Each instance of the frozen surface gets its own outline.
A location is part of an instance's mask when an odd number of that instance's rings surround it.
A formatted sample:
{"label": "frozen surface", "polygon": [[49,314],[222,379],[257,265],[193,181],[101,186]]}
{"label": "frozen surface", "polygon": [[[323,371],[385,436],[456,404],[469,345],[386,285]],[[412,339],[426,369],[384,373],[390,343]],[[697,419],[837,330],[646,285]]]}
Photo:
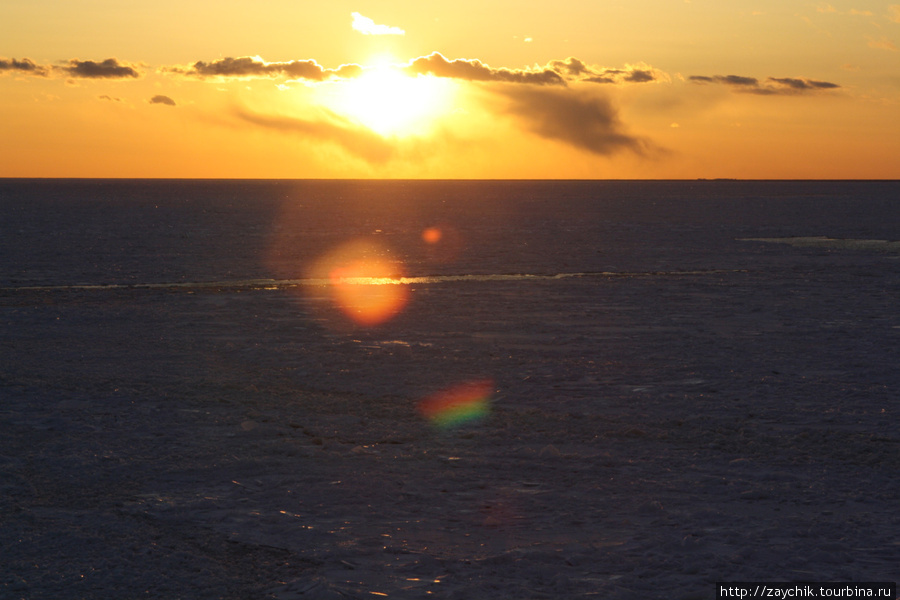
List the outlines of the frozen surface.
{"label": "frozen surface", "polygon": [[[87,182],[51,198],[48,184],[0,184],[4,231],[0,271],[0,598],[336,598],[710,598],[716,581],[896,581],[900,572],[900,405],[900,273],[896,185],[753,184],[631,184],[377,184],[367,193],[398,198],[396,206],[352,210],[339,203],[301,215],[280,201],[342,196],[351,184],[217,183],[125,185],[105,195],[101,184]],[[410,301],[395,319],[376,327],[356,327],[330,305],[328,287],[284,282],[303,276],[302,264],[345,238],[362,234],[385,238],[410,277],[430,277],[406,284]],[[436,429],[416,411],[422,397],[485,377],[495,382],[488,418],[458,429]],[[454,231],[454,246],[443,255],[418,247],[420,230],[437,222]],[[794,243],[801,239],[882,240],[886,243]]]}

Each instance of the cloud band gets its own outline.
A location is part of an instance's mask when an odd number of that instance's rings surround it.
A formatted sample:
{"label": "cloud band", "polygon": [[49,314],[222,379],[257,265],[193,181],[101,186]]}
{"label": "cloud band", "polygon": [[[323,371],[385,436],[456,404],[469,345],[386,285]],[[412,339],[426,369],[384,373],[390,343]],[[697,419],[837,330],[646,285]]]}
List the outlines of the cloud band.
{"label": "cloud band", "polygon": [[761,83],[757,78],[734,75],[716,75],[714,76],[691,76],[687,78],[694,83],[701,84],[719,84],[728,86],[740,92],[762,95],[794,95],[819,91],[839,89],[841,85],[834,83],[803,78],[786,78],[768,77],[765,83]]}
{"label": "cloud band", "polygon": [[161,71],[201,78],[276,78],[301,79],[313,81],[322,81],[333,78],[351,78],[360,75],[363,69],[358,65],[343,65],[337,69],[326,69],[313,60],[297,60],[286,62],[267,62],[258,56],[253,57],[228,57],[210,62],[198,61],[189,66],[164,67]]}

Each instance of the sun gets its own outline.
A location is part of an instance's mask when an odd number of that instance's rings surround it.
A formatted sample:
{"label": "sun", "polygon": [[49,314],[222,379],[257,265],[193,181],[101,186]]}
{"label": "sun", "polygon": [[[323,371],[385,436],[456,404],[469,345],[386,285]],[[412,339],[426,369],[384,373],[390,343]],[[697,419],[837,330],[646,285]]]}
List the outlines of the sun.
{"label": "sun", "polygon": [[358,78],[341,82],[341,87],[335,98],[333,108],[342,114],[383,136],[406,136],[427,134],[434,126],[436,121],[451,108],[453,90],[450,81],[430,76],[411,76],[404,73],[397,65],[383,63],[376,66],[366,68],[365,72]]}

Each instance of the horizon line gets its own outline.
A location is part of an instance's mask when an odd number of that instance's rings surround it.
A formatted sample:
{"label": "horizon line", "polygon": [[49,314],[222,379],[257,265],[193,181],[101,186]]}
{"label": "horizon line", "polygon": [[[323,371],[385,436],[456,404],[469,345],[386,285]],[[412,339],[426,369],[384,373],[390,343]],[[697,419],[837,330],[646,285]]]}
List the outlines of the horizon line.
{"label": "horizon line", "polygon": [[135,177],[71,176],[0,176],[0,181],[12,180],[49,181],[184,181],[283,182],[315,181],[320,182],[506,182],[900,182],[900,178],[736,178],[728,177],[666,178],[426,178],[358,177],[354,178],[276,177]]}

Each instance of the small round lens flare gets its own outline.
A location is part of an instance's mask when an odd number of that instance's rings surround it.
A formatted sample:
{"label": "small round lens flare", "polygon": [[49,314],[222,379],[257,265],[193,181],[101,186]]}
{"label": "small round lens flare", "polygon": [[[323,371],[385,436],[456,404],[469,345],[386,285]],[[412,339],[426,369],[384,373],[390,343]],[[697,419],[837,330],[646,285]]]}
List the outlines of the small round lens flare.
{"label": "small round lens flare", "polygon": [[386,248],[367,241],[355,241],[343,245],[318,260],[312,270],[311,277],[320,280],[328,286],[331,299],[340,311],[359,326],[375,326],[386,322],[401,312],[408,301],[408,286],[401,283],[402,271],[401,265],[390,257]]}
{"label": "small round lens flare", "polygon": [[422,238],[426,243],[431,244],[436,244],[440,241],[443,236],[442,230],[438,227],[429,227],[424,230],[422,234]]}
{"label": "small round lens flare", "polygon": [[463,247],[462,237],[457,229],[451,225],[447,224],[438,224],[427,227],[422,231],[421,238],[424,243],[425,251],[428,258],[431,261],[445,264],[455,262],[459,255]]}

